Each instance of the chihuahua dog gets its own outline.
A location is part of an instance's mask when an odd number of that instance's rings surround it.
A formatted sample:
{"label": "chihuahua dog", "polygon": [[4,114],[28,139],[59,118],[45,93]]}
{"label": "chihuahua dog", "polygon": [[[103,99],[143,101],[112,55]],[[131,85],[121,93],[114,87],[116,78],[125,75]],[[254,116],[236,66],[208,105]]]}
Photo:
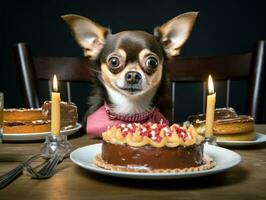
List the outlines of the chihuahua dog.
{"label": "chihuahua dog", "polygon": [[180,54],[181,48],[188,38],[191,32],[197,16],[198,12],[189,12],[180,15],[172,19],[161,26],[154,28],[154,35],[143,31],[125,31],[114,34],[108,29],[97,24],[89,19],[82,16],[70,14],[62,16],[69,28],[73,36],[84,52],[85,57],[96,63],[97,68],[93,70],[97,73],[95,84],[94,94],[92,103],[87,120],[87,133],[98,136],[110,126],[120,123],[139,122],[168,123],[168,121],[164,116],[171,112],[171,102],[168,93],[166,71],[164,66],[164,62]]}

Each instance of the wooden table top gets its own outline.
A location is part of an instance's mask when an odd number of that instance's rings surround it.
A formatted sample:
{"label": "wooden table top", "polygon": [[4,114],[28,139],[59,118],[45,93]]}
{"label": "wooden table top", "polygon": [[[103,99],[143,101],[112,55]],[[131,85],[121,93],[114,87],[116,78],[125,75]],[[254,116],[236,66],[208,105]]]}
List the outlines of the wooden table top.
{"label": "wooden table top", "polygon": [[[8,186],[0,191],[0,199],[91,199],[113,199],[117,200],[122,199],[168,199],[214,199],[218,200],[223,199],[266,199],[266,143],[260,145],[249,147],[232,149],[242,156],[242,161],[239,165],[228,171],[214,175],[196,178],[173,180],[138,180],[118,178],[95,174],[77,166],[68,159],[64,160],[57,168],[56,174],[52,178],[45,180],[36,180],[24,175],[21,176]],[[0,175],[15,167],[21,161],[29,156],[38,152],[41,143],[4,143],[0,145]],[[73,135],[70,139],[71,144],[76,148],[95,143],[102,142],[98,139],[90,139],[81,132]],[[257,132],[266,133],[266,125],[256,125]]]}

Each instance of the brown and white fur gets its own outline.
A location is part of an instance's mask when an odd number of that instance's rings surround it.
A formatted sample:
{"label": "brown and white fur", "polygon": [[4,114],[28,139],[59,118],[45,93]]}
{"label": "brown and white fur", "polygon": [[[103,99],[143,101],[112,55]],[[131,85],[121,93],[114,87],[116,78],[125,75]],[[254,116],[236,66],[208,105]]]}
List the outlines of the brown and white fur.
{"label": "brown and white fur", "polygon": [[125,31],[114,34],[108,29],[99,25],[87,18],[77,15],[70,14],[61,16],[70,29],[75,39],[83,50],[86,57],[97,64],[98,68],[94,69],[98,75],[95,83],[94,96],[92,97],[91,106],[89,113],[91,113],[105,103],[106,103],[112,112],[122,115],[127,115],[146,112],[155,106],[164,114],[168,116],[171,108],[171,104],[168,93],[167,84],[167,79],[164,64],[165,60],[170,59],[180,54],[181,48],[188,38],[191,32],[197,16],[198,12],[189,12],[180,15],[172,19],[161,26],[155,28],[153,35],[143,31]]}

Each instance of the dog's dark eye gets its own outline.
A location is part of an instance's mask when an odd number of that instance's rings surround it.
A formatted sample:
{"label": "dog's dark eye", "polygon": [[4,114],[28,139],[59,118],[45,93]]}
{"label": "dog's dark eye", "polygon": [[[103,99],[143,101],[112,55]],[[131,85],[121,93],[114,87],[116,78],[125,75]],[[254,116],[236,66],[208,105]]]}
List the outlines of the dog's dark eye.
{"label": "dog's dark eye", "polygon": [[157,67],[158,63],[157,59],[153,57],[149,57],[146,61],[146,63],[145,63],[147,67],[151,69],[155,69]]}
{"label": "dog's dark eye", "polygon": [[120,66],[120,62],[119,58],[115,57],[111,57],[108,61],[108,65],[113,68],[116,68]]}
{"label": "dog's dark eye", "polygon": [[107,64],[108,66],[110,71],[115,74],[121,72],[123,70],[124,64],[123,59],[119,58],[121,57],[116,56],[112,56],[107,60]]}

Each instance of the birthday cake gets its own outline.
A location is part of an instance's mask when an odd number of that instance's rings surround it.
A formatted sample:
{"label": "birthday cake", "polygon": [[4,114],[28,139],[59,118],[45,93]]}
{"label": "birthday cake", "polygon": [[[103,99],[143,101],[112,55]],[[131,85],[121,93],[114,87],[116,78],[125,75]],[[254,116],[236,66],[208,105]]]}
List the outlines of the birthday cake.
{"label": "birthday cake", "polygon": [[188,127],[182,127],[176,124],[169,127],[165,124],[145,123],[146,124],[132,123],[128,124],[121,124],[108,128],[103,134],[102,154],[97,155],[94,162],[100,167],[111,170],[120,171],[147,172],[155,173],[158,172],[179,172],[196,171],[209,169],[215,166],[215,162],[211,158],[204,154],[204,138],[197,133],[192,125]]}
{"label": "birthday cake", "polygon": [[[51,129],[51,101],[45,101],[41,108],[16,108],[4,109],[4,121],[3,132],[7,134],[20,133],[30,133],[49,132]],[[61,130],[67,130],[72,128],[76,126],[76,121],[77,123],[78,117],[77,108],[75,104],[71,102],[64,102],[60,101],[61,124]]]}

